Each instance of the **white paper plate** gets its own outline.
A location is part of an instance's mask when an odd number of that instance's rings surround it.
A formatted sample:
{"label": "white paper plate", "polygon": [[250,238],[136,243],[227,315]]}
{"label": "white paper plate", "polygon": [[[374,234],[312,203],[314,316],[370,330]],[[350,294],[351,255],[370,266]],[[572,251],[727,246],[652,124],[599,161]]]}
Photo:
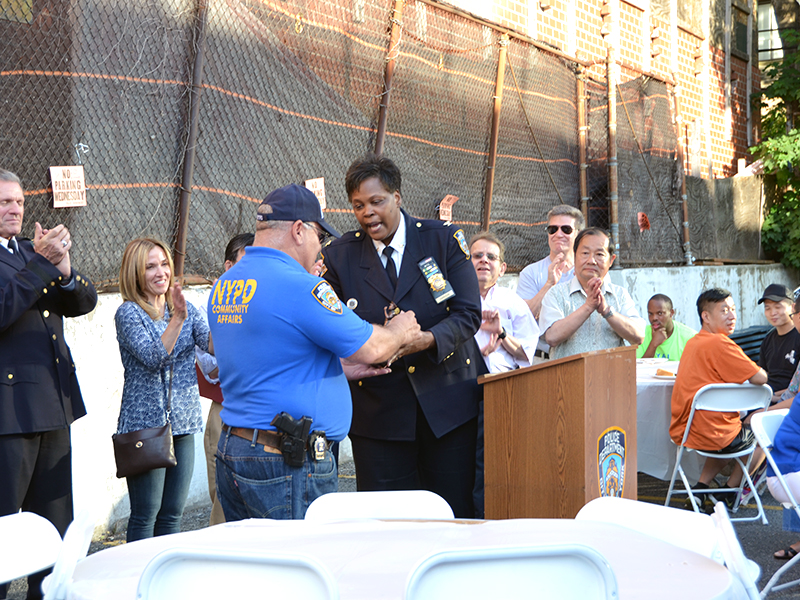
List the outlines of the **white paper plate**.
{"label": "white paper plate", "polygon": [[676,375],[653,375],[653,377],[657,379],[670,380],[674,380],[676,379]]}
{"label": "white paper plate", "polygon": [[636,360],[637,364],[649,365],[653,365],[662,364],[669,361],[666,357],[659,357],[657,358],[641,358]]}

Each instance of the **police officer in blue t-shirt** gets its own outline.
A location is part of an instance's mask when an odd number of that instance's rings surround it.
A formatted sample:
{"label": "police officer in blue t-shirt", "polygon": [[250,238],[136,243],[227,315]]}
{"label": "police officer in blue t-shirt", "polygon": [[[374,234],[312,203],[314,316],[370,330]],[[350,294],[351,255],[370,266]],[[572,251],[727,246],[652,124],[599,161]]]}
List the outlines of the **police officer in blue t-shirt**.
{"label": "police officer in blue t-shirt", "polygon": [[338,490],[337,470],[328,445],[346,437],[352,413],[350,392],[342,365],[352,377],[386,374],[389,369],[368,366],[392,361],[421,334],[412,311],[400,314],[383,327],[369,324],[344,307],[328,283],[311,273],[325,235],[337,233],[325,220],[316,197],[306,188],[293,184],[271,192],[258,209],[255,243],[237,264],[221,276],[212,290],[209,317],[224,399],[221,415],[223,430],[217,453],[217,491],[227,522],[254,517],[303,519],[308,504],[320,495]]}

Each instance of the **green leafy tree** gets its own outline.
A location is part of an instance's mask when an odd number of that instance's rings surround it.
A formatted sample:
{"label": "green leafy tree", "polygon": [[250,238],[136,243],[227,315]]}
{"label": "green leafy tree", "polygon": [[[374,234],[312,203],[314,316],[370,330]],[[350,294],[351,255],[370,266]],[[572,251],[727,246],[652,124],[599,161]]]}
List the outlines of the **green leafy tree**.
{"label": "green leafy tree", "polygon": [[800,105],[800,31],[784,31],[781,36],[785,51],[783,59],[766,67],[764,71],[765,79],[773,81],[762,93],[761,101],[762,115],[762,142],[750,149],[754,156],[763,161],[765,173],[774,175],[776,189],[775,200],[767,209],[762,230],[762,245],[767,253],[777,253],[785,265],[800,269],[800,131],[798,127],[798,109]]}

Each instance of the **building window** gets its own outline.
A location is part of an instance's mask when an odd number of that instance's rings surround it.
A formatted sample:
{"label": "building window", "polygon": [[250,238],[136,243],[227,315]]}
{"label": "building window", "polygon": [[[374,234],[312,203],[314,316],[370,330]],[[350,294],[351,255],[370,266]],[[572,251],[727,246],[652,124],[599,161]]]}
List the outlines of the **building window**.
{"label": "building window", "polygon": [[732,29],[731,33],[732,37],[731,44],[733,50],[740,53],[746,57],[750,54],[747,44],[747,29],[748,13],[734,6],[732,9]]}
{"label": "building window", "polygon": [[694,0],[650,0],[650,5],[653,16],[669,23],[672,2],[677,2],[677,14],[678,24],[682,27],[697,34],[702,34],[702,4]]}
{"label": "building window", "polygon": [[759,4],[757,8],[758,43],[759,61],[766,61],[779,60],[783,58],[783,50],[773,6],[770,4]]}

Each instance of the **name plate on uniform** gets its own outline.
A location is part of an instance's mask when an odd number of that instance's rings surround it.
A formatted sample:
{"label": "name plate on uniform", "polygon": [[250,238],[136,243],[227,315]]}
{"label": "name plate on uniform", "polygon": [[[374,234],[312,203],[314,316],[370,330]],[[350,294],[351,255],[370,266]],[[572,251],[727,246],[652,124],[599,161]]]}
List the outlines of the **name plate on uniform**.
{"label": "name plate on uniform", "polygon": [[428,257],[419,262],[418,265],[429,286],[433,297],[436,302],[440,303],[455,296],[455,294],[450,283],[444,278],[438,265],[432,257]]}

